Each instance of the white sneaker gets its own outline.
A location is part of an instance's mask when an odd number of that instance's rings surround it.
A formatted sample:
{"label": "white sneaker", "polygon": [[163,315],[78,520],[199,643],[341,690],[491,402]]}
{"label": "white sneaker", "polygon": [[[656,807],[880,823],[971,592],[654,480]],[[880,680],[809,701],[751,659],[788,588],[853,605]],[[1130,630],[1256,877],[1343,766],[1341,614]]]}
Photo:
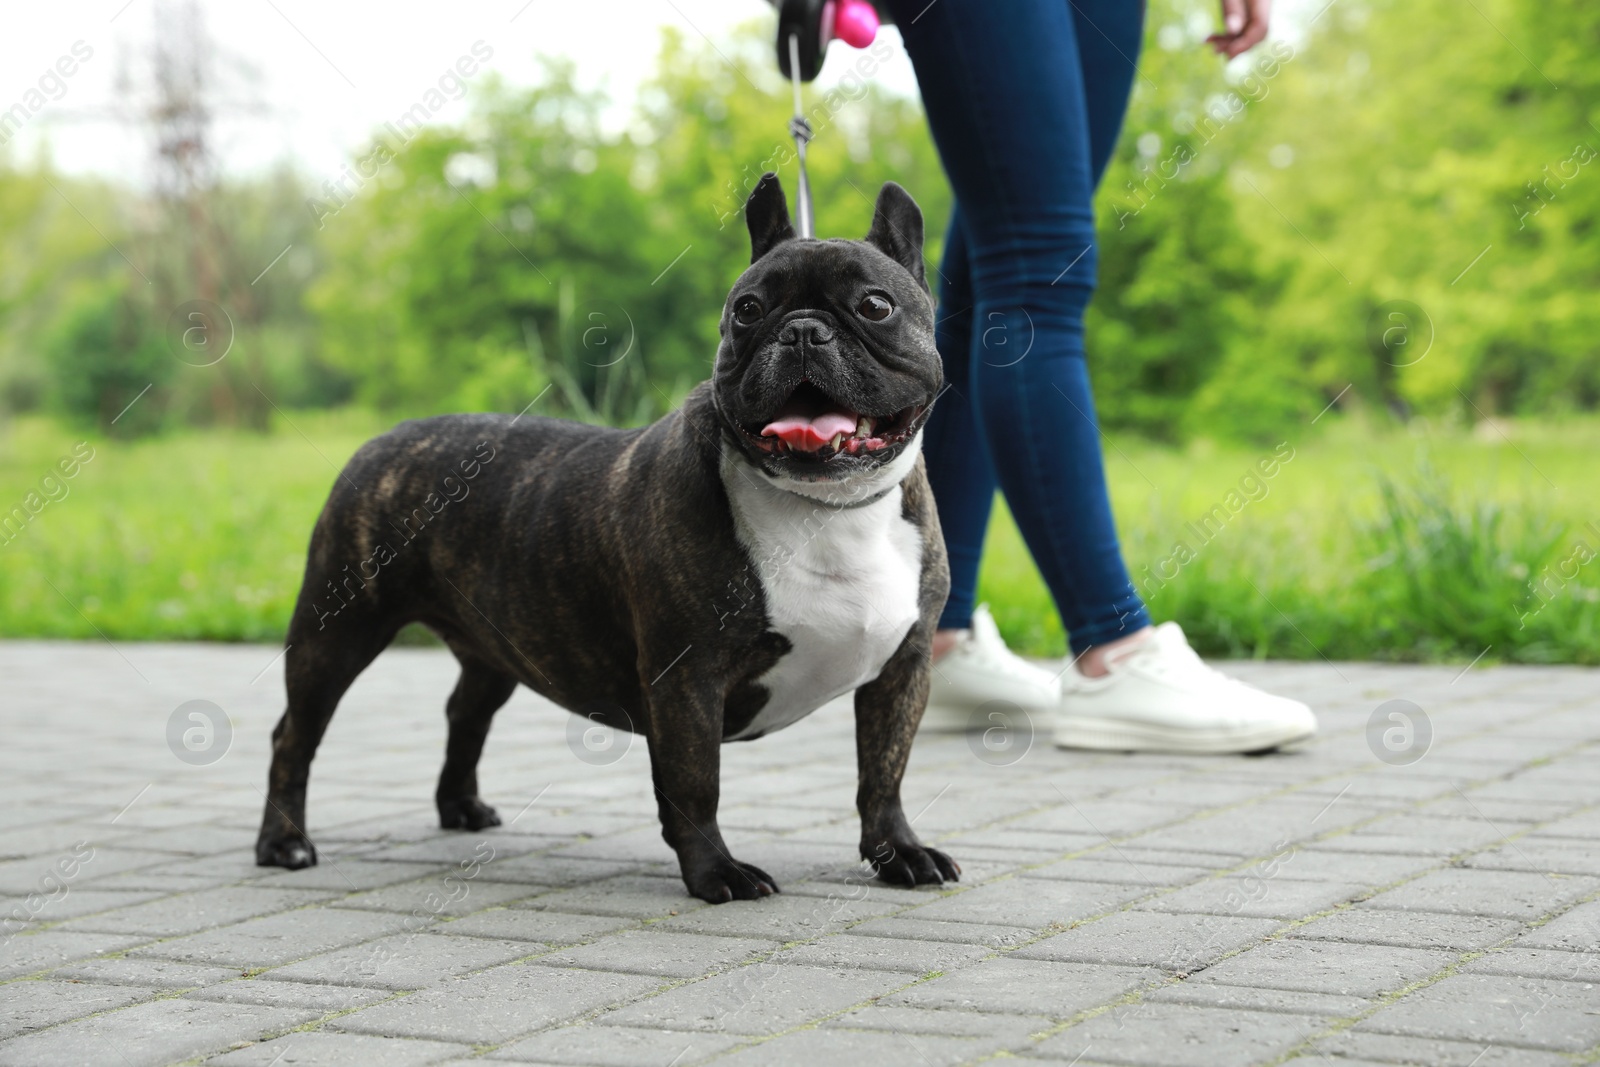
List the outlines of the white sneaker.
{"label": "white sneaker", "polygon": [[1155,628],[1148,638],[1107,661],[1108,674],[1093,679],[1072,668],[1064,673],[1060,714],[1054,740],[1059,747],[1192,753],[1239,753],[1266,750],[1313,736],[1318,724],[1308,705],[1261,691],[1206,666],[1189,646],[1179,625],[1168,621]]}
{"label": "white sneaker", "polygon": [[934,666],[927,709],[921,726],[934,731],[963,731],[973,726],[972,713],[984,705],[1001,701],[1019,706],[1025,711],[1041,717],[1041,727],[1055,715],[1060,699],[1060,682],[1051,672],[1023,660],[1007,648],[985,604],[975,610],[970,628]]}

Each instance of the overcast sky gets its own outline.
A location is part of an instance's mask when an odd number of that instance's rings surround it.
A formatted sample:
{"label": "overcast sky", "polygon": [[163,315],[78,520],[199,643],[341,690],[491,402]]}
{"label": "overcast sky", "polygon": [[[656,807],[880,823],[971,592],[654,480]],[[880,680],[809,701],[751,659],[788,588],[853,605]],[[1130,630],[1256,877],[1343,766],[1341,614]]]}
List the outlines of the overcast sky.
{"label": "overcast sky", "polygon": [[[521,85],[537,80],[539,54],[571,57],[585,87],[604,87],[618,103],[611,119],[620,126],[640,81],[651,72],[663,26],[724,42],[735,25],[754,19],[776,22],[766,0],[463,0],[452,4],[430,0],[198,0],[233,97],[271,113],[217,122],[215,155],[230,172],[245,173],[291,158],[308,174],[333,173],[376,124],[406,111],[478,42],[493,55],[484,66]],[[144,177],[150,149],[137,130],[106,118],[117,101],[117,69],[147,50],[160,0],[60,0],[52,4],[7,4],[5,33],[0,34],[0,110],[52,96],[10,143],[12,160],[32,160],[46,141],[57,166],[70,172]],[[915,81],[893,30],[885,30],[895,44],[895,58],[876,75],[880,85],[914,94]],[[849,65],[846,46],[835,44],[819,85],[827,86]],[[68,78],[48,75],[62,57],[71,56],[93,51]],[[457,100],[438,113],[437,122],[460,118],[466,106]],[[29,97],[43,76],[45,92]]]}

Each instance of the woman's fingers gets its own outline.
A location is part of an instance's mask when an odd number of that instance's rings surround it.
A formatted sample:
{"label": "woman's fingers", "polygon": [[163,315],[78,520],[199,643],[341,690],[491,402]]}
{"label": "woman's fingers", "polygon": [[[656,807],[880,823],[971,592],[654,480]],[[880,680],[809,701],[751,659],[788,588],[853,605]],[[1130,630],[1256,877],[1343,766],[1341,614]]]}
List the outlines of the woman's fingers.
{"label": "woman's fingers", "polygon": [[1222,0],[1222,12],[1225,31],[1208,37],[1207,41],[1217,53],[1231,59],[1259,43],[1267,34],[1270,18],[1270,0]]}

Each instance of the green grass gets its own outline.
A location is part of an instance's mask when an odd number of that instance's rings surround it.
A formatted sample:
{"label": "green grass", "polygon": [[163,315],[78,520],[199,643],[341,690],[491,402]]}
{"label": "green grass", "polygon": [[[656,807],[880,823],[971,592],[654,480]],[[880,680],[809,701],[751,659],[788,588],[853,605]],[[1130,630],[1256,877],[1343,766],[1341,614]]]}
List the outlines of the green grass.
{"label": "green grass", "polygon": [[[1130,570],[1157,620],[1177,619],[1201,651],[1217,656],[1438,661],[1499,661],[1600,663],[1600,562],[1581,563],[1600,549],[1600,419],[1509,425],[1471,431],[1416,425],[1408,430],[1376,429],[1353,419],[1288,441],[1294,457],[1262,482],[1266,495],[1246,503],[1206,540],[1191,528],[1274,449],[1201,442],[1181,451],[1121,438],[1106,452],[1113,498]],[[1009,516],[997,508],[979,588],[1011,643],[1036,655],[1064,653],[1065,639],[1053,606]],[[1174,550],[1180,540],[1192,551],[1192,559]],[[1543,579],[1539,596],[1529,586]]]}
{"label": "green grass", "polygon": [[[1478,432],[1421,426],[1402,432],[1331,420],[1287,443],[1295,452],[1267,478],[1255,467],[1275,450],[1201,442],[1182,450],[1119,437],[1108,450],[1108,471],[1129,565],[1156,618],[1180,620],[1197,646],[1211,655],[1467,662],[1486,649],[1485,661],[1600,663],[1600,562],[1585,562],[1600,550],[1600,419],[1518,424]],[[367,412],[295,413],[268,435],[197,430],[129,443],[92,438],[95,457],[0,552],[0,637],[280,640],[297,591],[308,535],[338,466],[385,422]],[[998,508],[980,586],[1010,642],[1035,656],[1060,654],[1066,646],[1059,620],[1008,513]],[[0,433],[0,517],[20,504],[82,436],[46,419],[24,419]],[[1214,505],[1222,505],[1205,537],[1193,529]]]}
{"label": "green grass", "polygon": [[[306,437],[281,424],[272,435],[196,430],[135,442],[90,438],[97,454],[69,484],[69,495],[46,505],[15,540],[0,546],[0,636],[95,637],[97,631],[111,638],[270,641],[282,638],[296,597],[310,531],[339,467],[366,438],[385,427],[374,417],[357,411],[326,415],[296,414],[292,421]],[[22,420],[0,442],[0,519],[83,436],[43,420]]]}

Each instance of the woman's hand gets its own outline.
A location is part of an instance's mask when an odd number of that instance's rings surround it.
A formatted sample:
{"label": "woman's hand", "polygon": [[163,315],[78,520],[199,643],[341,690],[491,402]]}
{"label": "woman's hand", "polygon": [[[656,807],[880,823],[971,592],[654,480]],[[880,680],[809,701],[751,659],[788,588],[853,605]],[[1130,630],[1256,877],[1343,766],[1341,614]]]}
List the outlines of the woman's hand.
{"label": "woman's hand", "polygon": [[1221,0],[1225,31],[1211,36],[1206,39],[1216,53],[1231,59],[1259,43],[1267,35],[1271,0]]}

